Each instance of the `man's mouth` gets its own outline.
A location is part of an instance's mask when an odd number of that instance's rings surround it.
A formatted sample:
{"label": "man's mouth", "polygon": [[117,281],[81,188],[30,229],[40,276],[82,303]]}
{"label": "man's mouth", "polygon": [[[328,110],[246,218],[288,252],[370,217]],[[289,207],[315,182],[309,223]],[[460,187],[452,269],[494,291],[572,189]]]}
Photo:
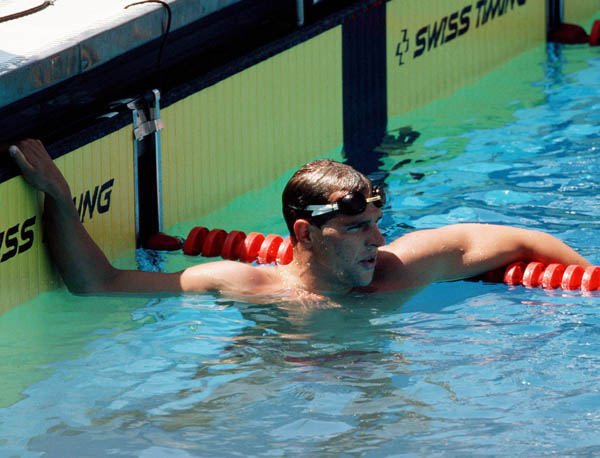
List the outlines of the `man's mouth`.
{"label": "man's mouth", "polygon": [[363,267],[370,268],[374,268],[376,263],[376,256],[374,255],[363,259],[359,262]]}

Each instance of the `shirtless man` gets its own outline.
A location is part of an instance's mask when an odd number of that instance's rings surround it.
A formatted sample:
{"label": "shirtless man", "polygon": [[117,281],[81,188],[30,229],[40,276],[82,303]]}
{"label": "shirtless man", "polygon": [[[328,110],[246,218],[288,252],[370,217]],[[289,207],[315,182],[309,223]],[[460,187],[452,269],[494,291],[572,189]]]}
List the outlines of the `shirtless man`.
{"label": "shirtless man", "polygon": [[468,278],[506,265],[517,260],[578,264],[585,268],[591,264],[565,244],[549,234],[511,227],[485,224],[459,224],[436,229],[416,231],[401,237],[386,245],[378,226],[385,197],[365,176],[345,164],[327,160],[314,161],[299,169],[288,183],[283,193],[283,213],[293,241],[294,261],[286,266],[255,266],[233,261],[208,262],[174,273],[163,273],[115,269],[80,223],[67,182],[54,164],[41,142],[34,140],[23,140],[10,147],[9,152],[30,184],[45,194],[45,221],[51,255],[70,291],[80,294],[108,293],[211,292],[245,296],[277,294],[285,290],[302,291],[321,295],[342,294],[357,290],[368,292],[403,290],[410,296],[431,283]]}

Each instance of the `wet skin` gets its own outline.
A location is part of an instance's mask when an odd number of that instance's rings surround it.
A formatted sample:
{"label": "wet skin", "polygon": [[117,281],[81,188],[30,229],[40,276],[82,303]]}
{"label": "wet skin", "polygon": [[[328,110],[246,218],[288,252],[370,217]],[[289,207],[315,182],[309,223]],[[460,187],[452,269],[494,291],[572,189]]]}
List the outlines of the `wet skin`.
{"label": "wet skin", "polygon": [[378,248],[384,245],[385,241],[378,227],[378,223],[382,216],[381,210],[372,204],[368,204],[367,209],[359,215],[339,215],[331,219],[321,228],[311,225],[311,233],[314,245],[313,269],[318,269],[321,278],[331,285],[333,291],[340,290],[369,285],[372,281],[375,270]]}

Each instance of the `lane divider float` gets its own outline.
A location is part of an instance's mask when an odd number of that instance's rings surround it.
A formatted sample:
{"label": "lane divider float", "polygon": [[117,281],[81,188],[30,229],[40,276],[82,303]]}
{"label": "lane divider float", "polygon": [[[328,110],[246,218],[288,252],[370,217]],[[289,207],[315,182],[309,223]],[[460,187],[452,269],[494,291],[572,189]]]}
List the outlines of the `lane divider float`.
{"label": "lane divider float", "polygon": [[554,263],[547,265],[547,266],[539,262],[530,262],[528,263],[520,261],[511,264],[505,269],[502,281],[510,286],[522,285],[526,287],[534,288],[540,286],[545,289],[555,289],[559,288],[563,290],[570,291],[580,289],[585,292],[598,290],[600,287],[600,266],[590,266],[586,268],[576,265],[563,266],[562,264]]}
{"label": "lane divider float", "polygon": [[143,244],[143,248],[150,249],[160,251],[173,251],[180,250],[183,245],[183,240],[178,237],[169,235],[162,232],[158,232],[150,236]]}
{"label": "lane divider float", "polygon": [[593,24],[589,39],[589,44],[592,46],[600,46],[600,20],[596,20]]}
{"label": "lane divider float", "polygon": [[600,20],[596,20],[593,24],[589,36],[587,33],[581,26],[575,24],[563,23],[559,24],[550,34],[549,41],[566,44],[580,44],[589,43],[590,46],[600,46]]}
{"label": "lane divider float", "polygon": [[285,238],[276,234],[270,234],[266,236],[260,233],[252,232],[247,235],[241,231],[235,230],[228,233],[222,229],[210,229],[201,226],[192,228],[185,240],[161,232],[154,234],[145,241],[144,248],[162,251],[173,251],[183,249],[184,254],[191,256],[216,257],[220,255],[225,260],[237,260],[248,263],[256,262],[260,264],[267,264],[274,263],[282,265],[289,264],[293,258],[293,247],[289,236]]}
{"label": "lane divider float", "polygon": [[275,263],[281,265],[289,264],[293,258],[293,247],[289,236],[285,238],[276,234],[270,234],[266,236],[260,233],[252,232],[247,235],[241,231],[232,231],[228,233],[222,229],[215,229],[209,230],[204,227],[194,227],[190,232],[182,247],[184,254],[192,256],[201,255],[205,257],[214,257],[219,256],[228,260],[238,260],[248,263],[256,262],[260,264],[266,264]]}

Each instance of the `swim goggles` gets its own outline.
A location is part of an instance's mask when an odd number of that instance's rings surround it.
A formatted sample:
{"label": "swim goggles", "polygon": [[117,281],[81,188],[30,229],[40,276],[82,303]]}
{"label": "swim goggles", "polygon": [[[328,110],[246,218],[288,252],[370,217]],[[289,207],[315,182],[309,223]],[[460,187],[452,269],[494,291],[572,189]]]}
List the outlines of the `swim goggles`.
{"label": "swim goggles", "polygon": [[304,208],[303,210],[312,212],[310,217],[315,217],[332,212],[337,211],[345,215],[356,215],[361,213],[365,210],[368,203],[373,203],[377,208],[381,208],[386,203],[386,197],[384,191],[378,186],[374,186],[372,190],[371,197],[366,198],[361,192],[351,192],[342,197],[335,202],[330,204],[318,205],[310,205]]}

